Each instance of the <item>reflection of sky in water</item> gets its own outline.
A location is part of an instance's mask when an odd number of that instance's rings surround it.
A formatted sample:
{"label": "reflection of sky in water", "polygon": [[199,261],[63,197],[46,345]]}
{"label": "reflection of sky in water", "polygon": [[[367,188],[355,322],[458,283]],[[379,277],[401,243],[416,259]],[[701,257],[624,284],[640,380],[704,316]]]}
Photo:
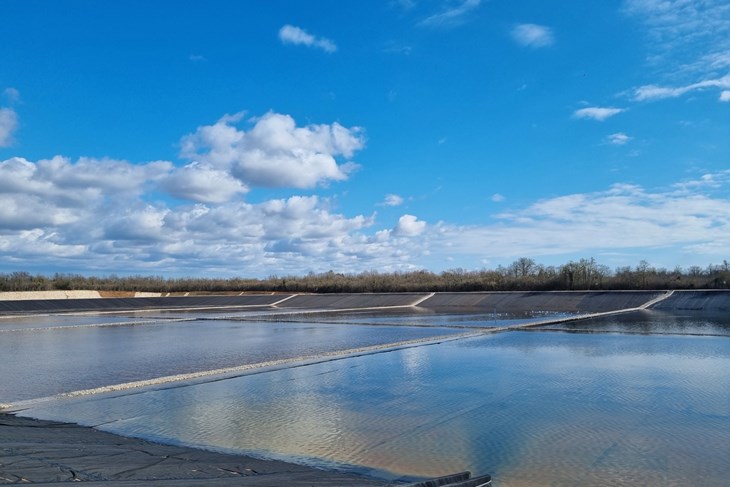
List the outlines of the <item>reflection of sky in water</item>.
{"label": "reflection of sky in water", "polygon": [[70,315],[48,315],[44,316],[3,317],[0,321],[0,332],[7,332],[21,330],[27,330],[48,328],[115,324],[132,323],[142,321],[146,321],[150,318],[135,316],[129,316],[117,315],[113,316],[95,315],[86,316]]}
{"label": "reflection of sky in water", "polygon": [[632,313],[547,326],[552,329],[562,329],[570,331],[586,331],[632,333],[714,335],[730,336],[730,313],[726,312],[711,313],[705,312],[679,311],[675,314],[654,310],[645,310]]}
{"label": "reflection of sky in water", "polygon": [[539,332],[515,332],[353,358],[179,388],[120,397],[78,399],[27,411],[32,415],[93,425],[107,423],[102,428],[119,433],[305,462],[322,466],[351,465],[390,475],[437,475],[463,469],[494,474],[495,486],[556,485],[725,485],[730,472],[727,456],[730,437],[730,339],[710,337],[604,335]]}
{"label": "reflection of sky in water", "polygon": [[61,328],[30,331],[26,330],[0,333],[0,355],[3,361],[3,371],[0,375],[0,404],[114,384],[289,358],[316,355],[328,352],[450,334],[461,330],[442,328],[372,327],[365,326],[347,327],[334,324],[254,322],[216,320],[102,327]]}
{"label": "reflection of sky in water", "polygon": [[269,319],[309,322],[314,321],[323,323],[362,324],[386,324],[412,326],[467,327],[476,327],[483,328],[507,326],[519,323],[527,323],[549,319],[571,316],[571,313],[538,312],[502,313],[498,312],[450,313],[438,313],[421,308],[410,308],[401,310],[387,310],[375,312],[369,311],[305,314],[295,314],[273,316]]}

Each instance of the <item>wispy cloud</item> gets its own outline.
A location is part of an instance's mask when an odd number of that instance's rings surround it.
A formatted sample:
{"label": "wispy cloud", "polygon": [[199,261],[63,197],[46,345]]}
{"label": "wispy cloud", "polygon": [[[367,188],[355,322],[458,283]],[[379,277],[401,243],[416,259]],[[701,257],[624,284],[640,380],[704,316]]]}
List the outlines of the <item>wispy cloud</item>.
{"label": "wispy cloud", "polygon": [[18,118],[16,112],[11,108],[0,108],[0,147],[7,147],[13,144],[13,137],[18,125]]}
{"label": "wispy cloud", "polygon": [[656,76],[669,82],[650,84],[634,89],[634,95],[637,100],[651,100],[678,97],[690,92],[715,88],[727,89],[728,70],[730,70],[730,4],[725,0],[625,0],[623,9],[625,13],[639,21],[646,29],[650,52],[648,63],[654,70]]}
{"label": "wispy cloud", "polygon": [[617,184],[605,191],[590,193],[575,193],[539,201],[523,209],[499,215],[499,223],[492,225],[457,226],[444,223],[435,226],[426,236],[428,247],[435,256],[447,251],[452,255],[470,255],[476,258],[504,259],[528,255],[535,257],[550,255],[596,255],[602,252],[622,250],[644,258],[660,247],[674,247],[678,254],[694,255],[700,251],[705,259],[719,259],[730,250],[730,201],[721,197],[713,197],[707,194],[707,186],[683,191],[670,190],[653,192],[636,185]]}
{"label": "wispy cloud", "polygon": [[495,193],[490,198],[492,202],[499,203],[503,202],[506,198],[501,194],[499,193]]}
{"label": "wispy cloud", "polygon": [[629,142],[633,138],[623,133],[615,133],[608,136],[608,142],[613,145],[624,145]]}
{"label": "wispy cloud", "polygon": [[603,121],[627,110],[623,108],[607,107],[588,107],[576,110],[573,114],[573,118],[586,119],[591,119],[599,121]]}
{"label": "wispy cloud", "polygon": [[280,28],[279,33],[278,33],[280,41],[285,44],[302,45],[317,48],[329,53],[334,53],[337,49],[336,45],[332,40],[322,37],[317,37],[308,33],[302,28],[287,24]]}
{"label": "wispy cloud", "polygon": [[527,23],[529,24],[521,24],[517,25],[512,29],[511,34],[514,40],[521,45],[534,48],[547,47],[553,45],[555,41],[552,30],[548,27],[540,25]]}
{"label": "wispy cloud", "polygon": [[199,54],[190,54],[188,58],[190,61],[195,62],[203,62],[208,60],[203,56]]}
{"label": "wispy cloud", "polygon": [[647,85],[634,89],[634,98],[638,101],[654,100],[679,97],[689,92],[715,88],[723,90],[720,94],[720,101],[726,101],[722,99],[723,95],[730,87],[730,74],[721,78],[705,80],[679,87],[671,87],[652,85]]}
{"label": "wispy cloud", "polygon": [[480,6],[482,0],[461,0],[457,5],[453,5],[454,2],[448,2],[448,6],[443,10],[422,20],[418,25],[426,27],[450,27],[462,24],[474,10]]}
{"label": "wispy cloud", "polygon": [[20,93],[17,89],[12,87],[8,87],[3,90],[3,95],[7,102],[11,104],[20,103]]}
{"label": "wispy cloud", "polygon": [[402,205],[404,202],[404,198],[396,194],[387,194],[384,199],[384,201],[380,205],[394,207]]}

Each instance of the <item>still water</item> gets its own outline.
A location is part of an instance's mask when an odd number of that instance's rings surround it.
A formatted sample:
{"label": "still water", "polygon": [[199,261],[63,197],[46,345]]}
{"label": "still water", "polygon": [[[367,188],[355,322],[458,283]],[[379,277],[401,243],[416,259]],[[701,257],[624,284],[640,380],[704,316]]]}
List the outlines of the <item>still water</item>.
{"label": "still water", "polygon": [[315,356],[336,351],[453,334],[462,331],[457,329],[384,326],[347,326],[324,323],[289,323],[219,320],[183,321],[148,321],[138,323],[128,318],[97,316],[72,319],[67,316],[54,322],[45,317],[36,319],[6,320],[0,324],[0,355],[3,365],[0,381],[0,403],[9,403],[116,384],[291,358]]}
{"label": "still water", "polygon": [[[46,403],[22,413],[30,416],[77,422],[117,433],[232,452],[302,462],[326,468],[344,468],[391,479],[412,476],[433,476],[465,469],[494,475],[494,486],[694,485],[725,486],[730,473],[730,339],[720,336],[689,336],[680,334],[572,333],[542,331],[505,333],[350,358],[176,388],[114,397],[99,396]],[[599,320],[587,324],[592,331],[612,331],[612,324]],[[657,330],[663,330],[662,317],[655,314]],[[346,327],[348,334],[363,327]]]}

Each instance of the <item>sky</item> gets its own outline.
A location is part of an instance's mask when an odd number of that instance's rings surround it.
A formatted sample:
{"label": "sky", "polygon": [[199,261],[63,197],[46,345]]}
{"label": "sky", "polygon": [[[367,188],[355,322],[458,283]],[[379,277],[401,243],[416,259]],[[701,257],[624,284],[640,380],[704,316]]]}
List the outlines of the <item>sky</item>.
{"label": "sky", "polygon": [[633,266],[644,260],[654,267],[705,266],[730,259],[730,4],[725,0],[563,0],[374,0],[128,1],[124,2],[1,0],[0,15],[0,272],[60,273],[221,277],[260,277],[326,272],[492,269],[525,256],[549,266],[589,257],[608,267]]}

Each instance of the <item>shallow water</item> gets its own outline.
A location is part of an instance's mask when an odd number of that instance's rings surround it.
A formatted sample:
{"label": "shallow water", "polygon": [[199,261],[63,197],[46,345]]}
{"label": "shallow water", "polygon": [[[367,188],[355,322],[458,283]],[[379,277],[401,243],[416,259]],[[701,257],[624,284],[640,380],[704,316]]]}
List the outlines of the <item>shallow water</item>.
{"label": "shallow water", "polygon": [[[714,336],[587,334],[544,332],[513,332],[346,359],[177,388],[117,397],[92,397],[47,404],[24,412],[31,416],[78,422],[122,434],[308,463],[316,466],[348,468],[389,478],[404,476],[433,476],[464,469],[493,474],[495,486],[689,485],[722,486],[730,475],[730,373],[730,339]],[[345,327],[349,333],[362,327]]]}

